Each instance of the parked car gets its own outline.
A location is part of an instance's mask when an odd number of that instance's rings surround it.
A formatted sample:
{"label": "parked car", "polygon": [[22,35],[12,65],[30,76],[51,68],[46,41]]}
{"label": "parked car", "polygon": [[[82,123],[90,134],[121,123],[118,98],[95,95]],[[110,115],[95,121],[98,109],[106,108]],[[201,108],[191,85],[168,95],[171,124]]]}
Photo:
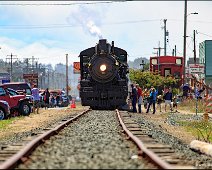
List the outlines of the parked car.
{"label": "parked car", "polygon": [[[12,96],[16,95],[20,95],[16,90],[9,88],[5,88],[5,89],[9,94],[10,95]],[[29,99],[29,103],[31,108],[31,113],[33,110],[32,111],[33,108],[33,97],[31,96],[32,97],[27,97],[27,96],[26,94],[26,98]]]}
{"label": "parked car", "polygon": [[69,96],[66,95],[65,91],[62,90],[60,94],[60,99],[59,106],[62,107],[66,107],[70,104],[70,100]]}
{"label": "parked car", "polygon": [[26,116],[30,114],[31,112],[30,100],[27,97],[26,99],[26,95],[11,95],[6,87],[2,86],[0,86],[0,100],[4,100],[4,101],[8,102],[8,103],[10,107],[11,116],[12,115],[22,115]]}
{"label": "parked car", "polygon": [[5,83],[0,86],[3,86],[7,88],[10,88],[16,90],[19,94],[23,94],[30,95],[32,94],[30,85],[28,83],[24,82],[12,82],[8,83]]}
{"label": "parked car", "polygon": [[[12,89],[16,91],[19,95],[26,95],[26,98],[29,99],[29,103],[30,103],[32,109],[33,101],[33,99],[30,85],[28,83],[24,82],[11,82],[9,83],[5,83],[0,85],[0,87],[6,88],[8,89]],[[12,92],[12,90],[9,90],[14,94],[16,94]]]}
{"label": "parked car", "polygon": [[8,117],[10,114],[10,107],[8,103],[9,102],[3,101],[5,100],[0,100],[0,120],[2,120],[8,118]]}
{"label": "parked car", "polygon": [[20,94],[15,90],[10,88],[9,88],[5,88],[11,96],[18,95]]}
{"label": "parked car", "polygon": [[44,96],[43,97],[43,92],[41,92],[40,94],[39,92],[40,102],[40,107],[43,108],[45,107]]}
{"label": "parked car", "polygon": [[5,88],[9,88],[14,90],[20,94],[22,95],[25,94],[27,98],[28,98],[31,102],[33,98],[32,99],[32,94],[30,85],[28,83],[24,82],[12,82],[8,83],[5,83],[0,85],[1,86],[3,86]]}
{"label": "parked car", "polygon": [[69,97],[65,95],[61,95],[61,99],[59,103],[60,107],[67,107],[70,103]]}

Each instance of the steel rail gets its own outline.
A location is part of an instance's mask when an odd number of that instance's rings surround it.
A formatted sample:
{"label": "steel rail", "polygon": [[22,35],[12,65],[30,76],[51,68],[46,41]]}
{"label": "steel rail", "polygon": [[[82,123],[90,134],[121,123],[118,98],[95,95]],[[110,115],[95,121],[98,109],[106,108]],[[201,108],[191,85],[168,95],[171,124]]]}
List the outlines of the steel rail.
{"label": "steel rail", "polygon": [[89,111],[91,110],[89,109],[84,111],[78,115],[68,120],[61,124],[37,137],[31,141],[22,149],[15,154],[0,165],[0,169],[13,169],[17,166],[19,162],[23,162],[28,155],[30,155],[33,150],[41,144],[45,142],[45,140],[49,139],[52,136],[59,133],[59,131],[63,129],[63,128],[67,126],[73,121],[80,117]]}
{"label": "steel rail", "polygon": [[174,169],[174,167],[169,164],[161,159],[155,154],[151,151],[147,149],[139,138],[138,138],[129,131],[122,120],[121,116],[118,110],[116,108],[117,115],[119,120],[122,127],[126,133],[130,138],[133,142],[135,142],[138,147],[139,147],[141,154],[146,154],[150,160],[152,160],[159,168],[166,169]]}

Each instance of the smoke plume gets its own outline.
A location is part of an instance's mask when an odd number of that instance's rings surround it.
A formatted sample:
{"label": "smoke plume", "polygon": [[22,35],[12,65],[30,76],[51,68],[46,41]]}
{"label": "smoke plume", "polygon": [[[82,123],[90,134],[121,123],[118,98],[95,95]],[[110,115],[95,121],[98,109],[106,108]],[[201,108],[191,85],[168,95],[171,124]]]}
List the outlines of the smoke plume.
{"label": "smoke plume", "polygon": [[97,36],[100,39],[104,38],[103,37],[100,29],[102,18],[101,14],[96,10],[89,9],[84,6],[78,6],[80,7],[76,10],[71,12],[71,13],[67,19],[68,23],[72,25],[80,25],[83,29],[84,31],[89,33],[89,34],[93,36]]}

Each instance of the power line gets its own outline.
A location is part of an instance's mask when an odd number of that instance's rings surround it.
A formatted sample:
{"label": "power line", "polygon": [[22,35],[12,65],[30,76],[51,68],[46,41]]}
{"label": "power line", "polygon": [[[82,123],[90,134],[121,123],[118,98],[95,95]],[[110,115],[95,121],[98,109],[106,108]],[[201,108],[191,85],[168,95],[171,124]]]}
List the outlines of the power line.
{"label": "power line", "polygon": [[212,37],[212,35],[204,34],[206,33],[197,32],[197,34],[201,34],[209,37]]}
{"label": "power line", "polygon": [[124,0],[120,1],[113,1],[97,2],[85,2],[69,3],[39,3],[33,4],[35,3],[1,3],[0,5],[7,6],[63,6],[78,5],[83,5],[98,4],[112,3],[123,2],[128,2]]}
{"label": "power line", "polygon": [[149,56],[153,54],[142,54],[130,55],[128,53],[128,58],[132,58],[133,56],[133,58],[137,57],[141,58],[139,57],[145,58],[141,56],[145,56],[148,55]]}
{"label": "power line", "polygon": [[[0,29],[34,29],[51,28],[61,28],[76,27],[80,27],[84,25],[73,25],[67,24],[69,25],[65,24],[48,24],[46,25],[0,25]],[[160,19],[151,19],[147,20],[139,20],[127,21],[117,22],[105,23],[100,24],[102,25],[112,25],[127,24],[131,24],[145,22],[149,22],[160,21]],[[208,36],[212,37],[212,36],[202,33],[198,32],[198,33]],[[204,22],[207,23],[212,23],[212,22]]]}
{"label": "power line", "polygon": [[193,50],[193,48],[189,47],[193,44],[191,44],[193,41],[191,38],[189,44],[187,41],[187,48],[190,48],[188,49]]}
{"label": "power line", "polygon": [[[57,24],[49,24],[47,25],[0,25],[0,29],[32,29],[49,28],[58,28],[75,27],[80,27],[84,25],[73,25]],[[120,22],[106,23],[100,24],[103,25],[111,25],[126,24],[130,24],[144,22],[150,22],[159,21],[159,19],[154,19],[150,20],[142,20],[126,21]]]}
{"label": "power line", "polygon": [[[202,23],[212,24],[212,21],[207,21],[193,20],[188,20],[189,22]],[[169,19],[169,21],[172,21],[183,22],[183,20],[177,19]]]}

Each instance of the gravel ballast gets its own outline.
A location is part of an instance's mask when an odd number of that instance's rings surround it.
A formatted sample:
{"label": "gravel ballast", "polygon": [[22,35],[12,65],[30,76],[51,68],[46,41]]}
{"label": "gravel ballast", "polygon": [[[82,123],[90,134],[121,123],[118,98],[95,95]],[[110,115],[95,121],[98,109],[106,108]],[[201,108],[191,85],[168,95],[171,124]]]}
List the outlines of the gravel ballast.
{"label": "gravel ballast", "polygon": [[113,111],[92,111],[82,117],[77,121],[65,128],[59,135],[50,138],[50,140],[36,150],[30,158],[32,160],[26,165],[22,165],[18,168],[25,169],[38,169],[43,168],[48,169],[53,168],[53,169],[57,168],[62,169],[66,168],[71,169],[142,169],[153,168],[146,162],[137,157],[138,150],[132,142],[125,140],[125,136],[122,134],[121,129],[116,117],[116,113]]}
{"label": "gravel ballast", "polygon": [[[183,159],[193,163],[193,167],[194,166],[199,169],[212,168],[212,157],[202,154],[195,152],[191,150],[189,145],[185,143],[181,140],[173,135],[167,132],[167,130],[165,129],[160,125],[158,119],[157,121],[151,120],[152,115],[150,114],[136,114],[130,113],[130,114],[138,124],[143,125],[145,125],[149,130],[148,134],[150,134],[153,138],[162,143],[165,144],[171,145],[176,151]],[[179,114],[173,113],[175,114],[169,114],[165,120],[164,122],[170,126],[174,126],[175,127],[179,126],[176,122],[180,120],[192,121],[201,120],[201,117],[199,116],[187,115]]]}

